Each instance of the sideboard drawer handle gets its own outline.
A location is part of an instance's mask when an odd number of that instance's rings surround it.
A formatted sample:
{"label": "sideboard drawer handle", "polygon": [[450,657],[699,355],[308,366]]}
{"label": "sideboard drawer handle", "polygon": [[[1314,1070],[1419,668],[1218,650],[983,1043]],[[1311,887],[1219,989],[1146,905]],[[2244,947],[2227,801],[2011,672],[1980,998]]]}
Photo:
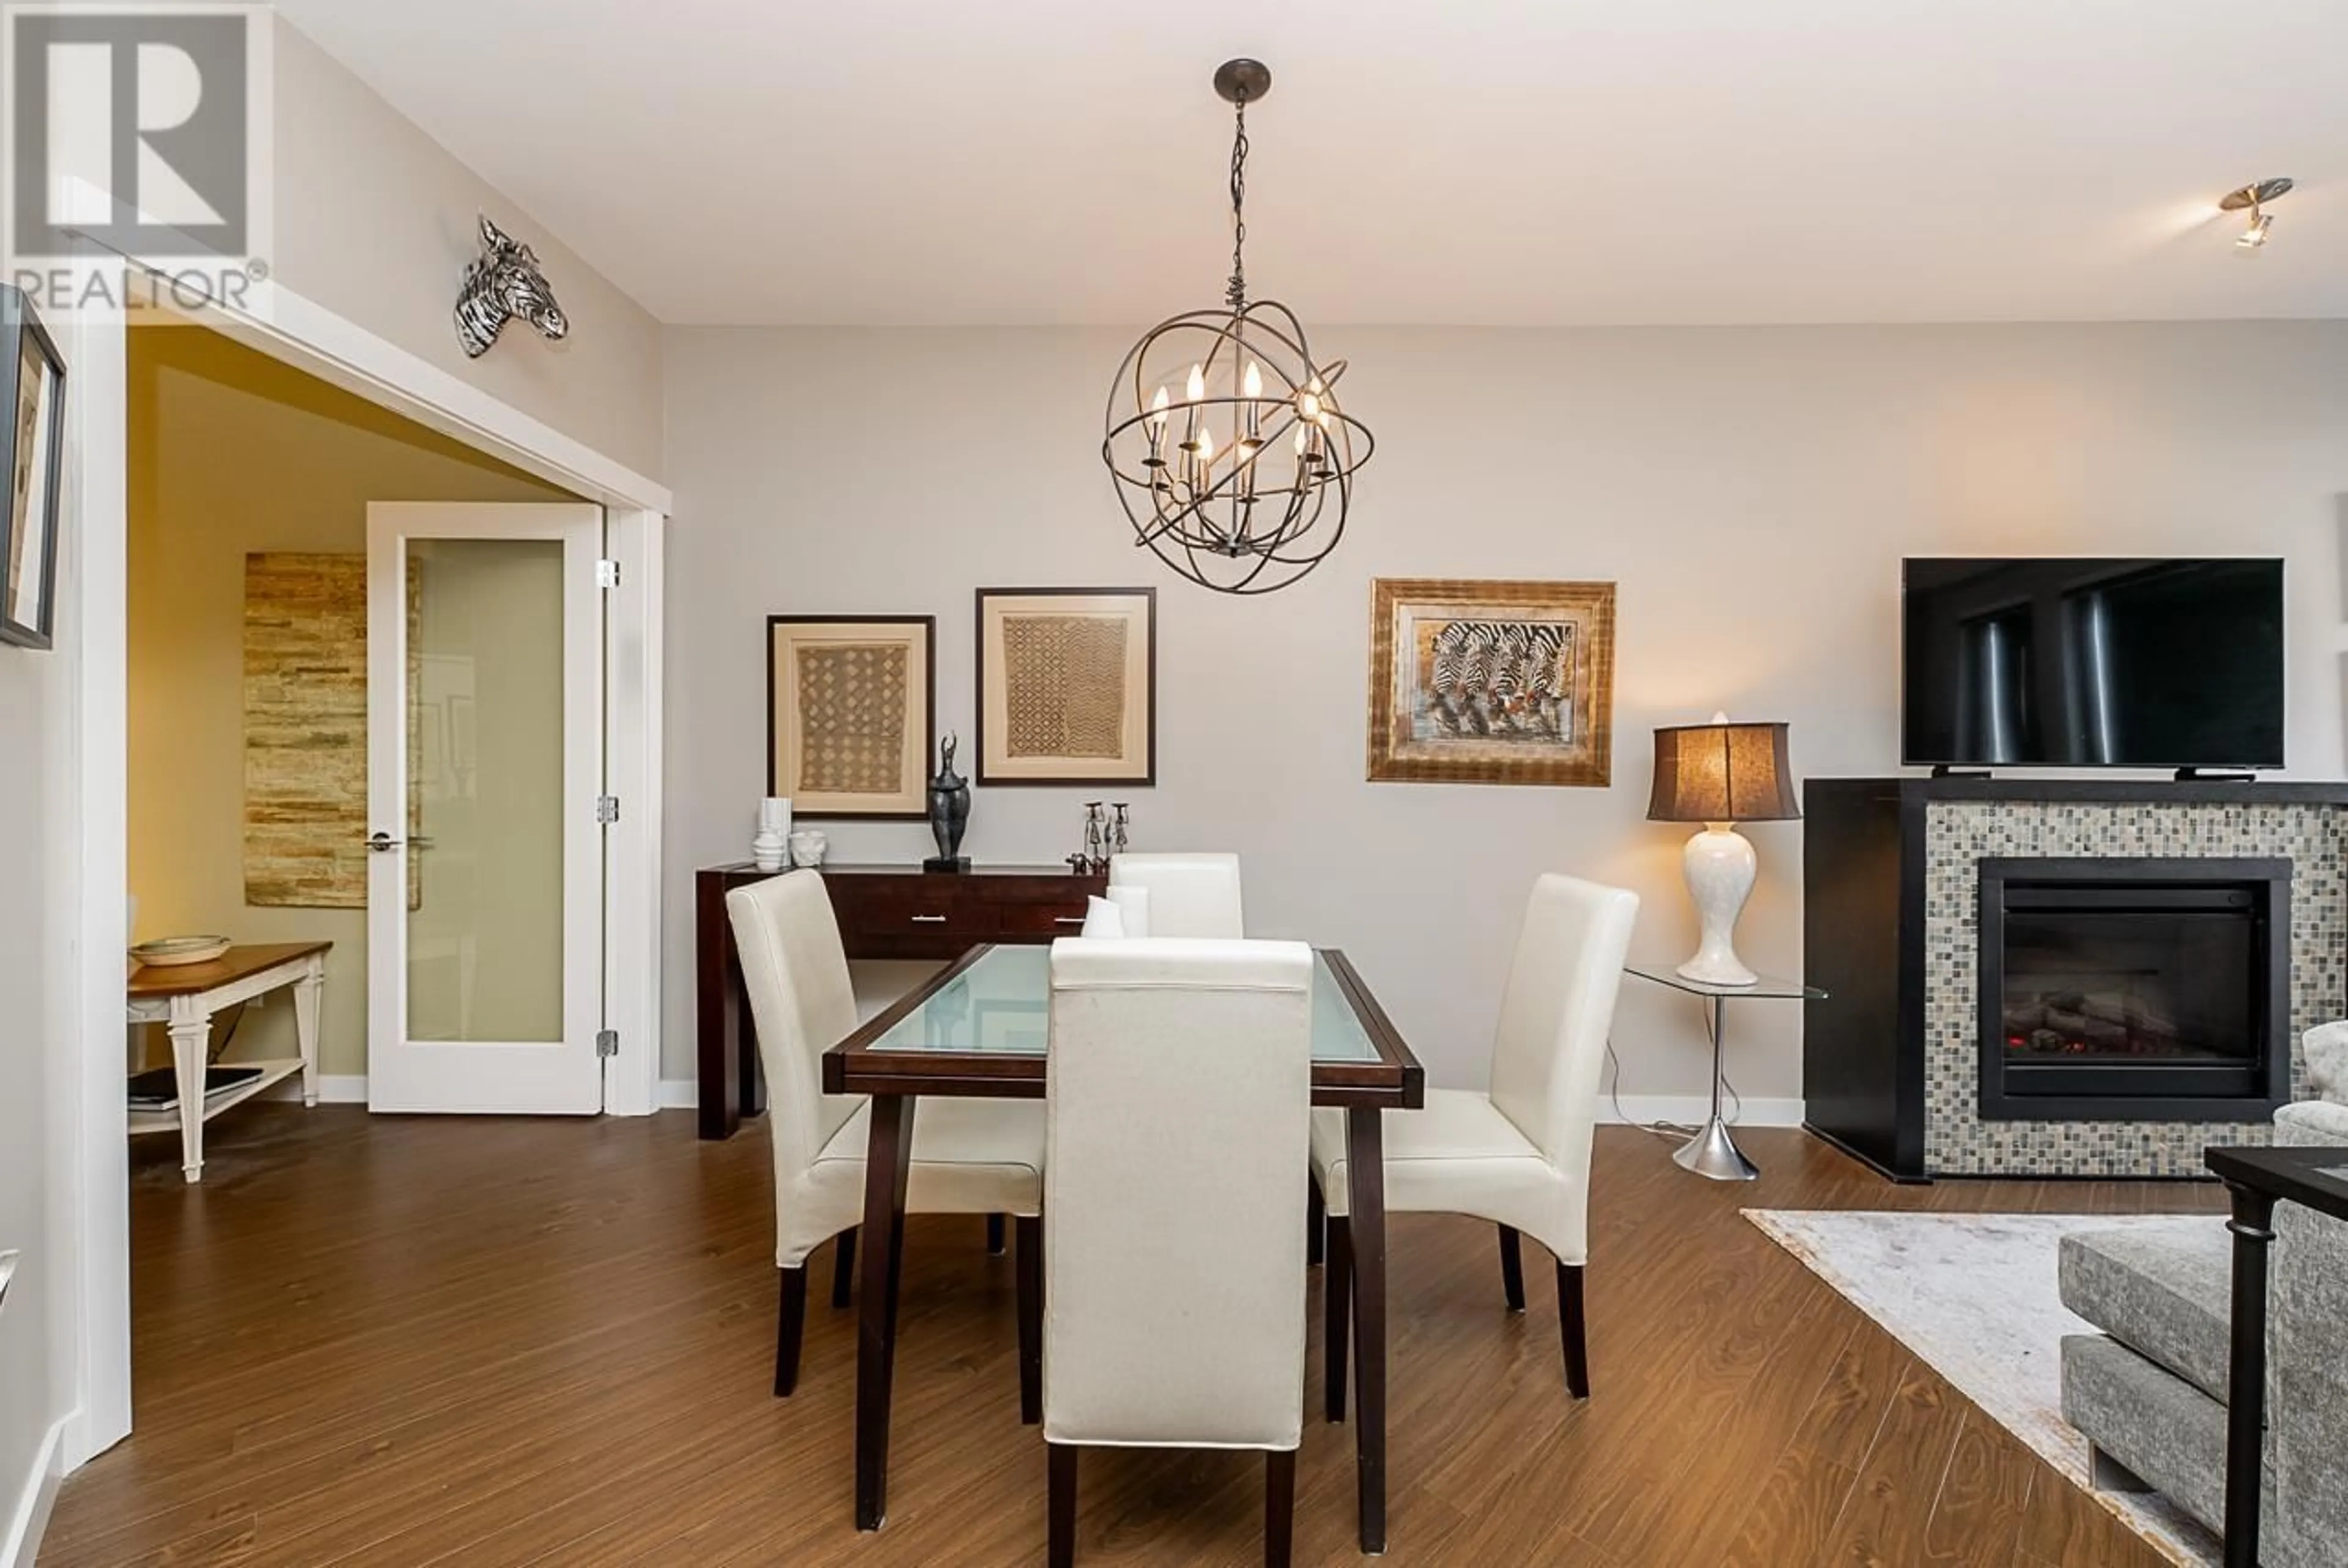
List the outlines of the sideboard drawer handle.
{"label": "sideboard drawer handle", "polygon": [[1086,917],[1058,917],[1054,918],[1056,924],[1061,926],[1072,926],[1082,927],[1086,922]]}
{"label": "sideboard drawer handle", "polygon": [[911,919],[913,923],[936,924],[945,923],[948,917],[944,915],[933,914],[918,914],[911,916]]}

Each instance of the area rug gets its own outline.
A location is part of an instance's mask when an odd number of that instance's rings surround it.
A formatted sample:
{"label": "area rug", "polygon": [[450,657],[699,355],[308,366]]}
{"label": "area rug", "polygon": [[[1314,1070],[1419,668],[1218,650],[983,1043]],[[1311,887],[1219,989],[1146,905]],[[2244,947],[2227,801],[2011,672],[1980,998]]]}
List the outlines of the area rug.
{"label": "area rug", "polygon": [[2173,1223],[2177,1216],[1988,1214],[1746,1210],[1746,1217],[2094,1499],[2175,1563],[2196,1568],[2219,1563],[2221,1547],[2214,1536],[2157,1493],[2129,1494],[2094,1491],[2088,1484],[2088,1444],[2060,1415],[2059,1341],[2066,1335],[2095,1331],[2060,1304],[2057,1285],[2058,1239],[2068,1231]]}

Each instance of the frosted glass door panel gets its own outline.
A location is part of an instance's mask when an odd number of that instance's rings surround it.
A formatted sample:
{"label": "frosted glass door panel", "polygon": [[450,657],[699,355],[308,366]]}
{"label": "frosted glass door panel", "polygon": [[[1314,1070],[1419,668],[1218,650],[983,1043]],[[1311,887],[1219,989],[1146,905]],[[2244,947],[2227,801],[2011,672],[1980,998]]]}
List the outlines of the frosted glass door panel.
{"label": "frosted glass door panel", "polygon": [[557,539],[440,538],[407,541],[414,630],[408,651],[408,843],[414,865],[407,925],[407,1035],[416,1041],[551,1042],[564,1039],[565,588],[563,543]]}

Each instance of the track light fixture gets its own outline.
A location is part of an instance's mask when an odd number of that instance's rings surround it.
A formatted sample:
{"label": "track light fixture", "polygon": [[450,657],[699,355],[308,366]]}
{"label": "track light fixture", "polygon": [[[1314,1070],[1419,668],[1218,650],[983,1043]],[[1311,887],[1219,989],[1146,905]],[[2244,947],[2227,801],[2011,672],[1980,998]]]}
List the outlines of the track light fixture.
{"label": "track light fixture", "polygon": [[2248,251],[2255,251],[2266,245],[2273,220],[2272,215],[2263,210],[2264,207],[2291,190],[2294,183],[2290,178],[2275,178],[2247,185],[2227,194],[2219,203],[2221,210],[2233,211],[2247,210],[2250,214],[2247,229],[2236,239],[2237,247]]}

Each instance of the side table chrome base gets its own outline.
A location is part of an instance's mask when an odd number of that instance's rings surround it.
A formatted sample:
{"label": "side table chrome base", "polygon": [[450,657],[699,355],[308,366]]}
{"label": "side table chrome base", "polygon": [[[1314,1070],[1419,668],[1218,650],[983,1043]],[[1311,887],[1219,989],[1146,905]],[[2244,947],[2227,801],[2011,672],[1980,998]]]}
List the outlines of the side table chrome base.
{"label": "side table chrome base", "polygon": [[1727,1124],[1716,1113],[1695,1137],[1673,1153],[1673,1161],[1683,1168],[1715,1181],[1752,1181],[1757,1179],[1760,1171],[1735,1145]]}

